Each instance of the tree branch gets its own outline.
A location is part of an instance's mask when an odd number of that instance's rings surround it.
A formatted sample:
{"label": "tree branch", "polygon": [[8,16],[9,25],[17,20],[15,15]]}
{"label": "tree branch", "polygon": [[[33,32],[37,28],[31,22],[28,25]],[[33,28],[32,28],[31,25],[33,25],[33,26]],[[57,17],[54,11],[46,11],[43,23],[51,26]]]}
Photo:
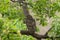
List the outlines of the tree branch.
{"label": "tree branch", "polygon": [[32,34],[28,31],[21,30],[23,31],[19,32],[24,35],[30,35],[38,39],[44,38],[42,39],[50,38],[51,39],[56,38],[60,38],[60,37],[51,37],[43,35],[40,35],[36,33]]}

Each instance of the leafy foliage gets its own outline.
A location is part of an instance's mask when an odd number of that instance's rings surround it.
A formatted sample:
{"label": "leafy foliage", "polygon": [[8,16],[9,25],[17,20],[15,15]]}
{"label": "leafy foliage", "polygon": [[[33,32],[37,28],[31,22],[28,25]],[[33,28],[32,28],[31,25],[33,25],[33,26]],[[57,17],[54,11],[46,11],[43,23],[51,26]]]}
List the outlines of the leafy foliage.
{"label": "leafy foliage", "polygon": [[52,23],[52,27],[53,27],[51,31],[49,33],[50,36],[56,37],[60,37],[60,17],[56,16],[55,18],[54,16],[54,19]]}
{"label": "leafy foliage", "polygon": [[[1,40],[34,40],[36,39],[31,36],[21,35],[19,31],[22,30],[27,30],[26,26],[27,25],[23,23],[23,21],[25,17],[23,13],[23,11],[20,5],[18,5],[20,4],[16,2],[14,3],[9,0],[0,0],[0,13],[2,16],[2,18],[0,18],[0,36]],[[29,5],[28,5],[31,10],[32,8],[33,13],[34,12],[36,19],[39,19],[41,25],[42,23],[43,27],[45,25],[47,25],[47,17],[51,18],[52,16],[53,20],[52,25],[53,29],[49,32],[49,35],[54,37],[59,36],[60,36],[60,19],[59,21],[60,17],[56,17],[56,13],[55,15],[56,11],[60,12],[60,0],[55,0],[57,1],[53,2],[50,0],[38,0],[34,2],[31,0],[26,0],[28,4],[29,2]],[[18,33],[16,34],[12,33],[14,32]],[[57,21],[57,19],[58,19],[58,20]],[[38,29],[38,28],[37,27],[37,29]],[[56,40],[57,40],[57,39],[56,38]],[[59,40],[59,39],[58,38],[58,40]]]}
{"label": "leafy foliage", "polygon": [[[1,4],[0,9],[0,13],[2,16],[2,18],[0,18],[0,36],[1,40],[33,40],[35,39],[31,36],[22,35],[20,34],[20,30],[27,30],[26,26],[27,25],[23,23],[23,20],[25,17],[21,8],[18,3],[13,3],[9,1],[11,0],[0,0],[0,6]],[[16,34],[12,33],[14,32],[18,33]]]}
{"label": "leafy foliage", "polygon": [[[59,7],[60,3],[59,5],[60,2],[57,0],[55,1],[57,2],[53,2],[50,0],[38,0],[35,2],[29,1],[30,3],[31,8],[32,7],[33,12],[34,12],[36,17],[39,17],[35,19],[39,19],[41,25],[42,23],[43,26],[47,24],[47,17],[49,17],[50,18],[55,16],[56,11],[60,11],[60,5]],[[31,6],[31,4],[32,4],[32,5]]]}

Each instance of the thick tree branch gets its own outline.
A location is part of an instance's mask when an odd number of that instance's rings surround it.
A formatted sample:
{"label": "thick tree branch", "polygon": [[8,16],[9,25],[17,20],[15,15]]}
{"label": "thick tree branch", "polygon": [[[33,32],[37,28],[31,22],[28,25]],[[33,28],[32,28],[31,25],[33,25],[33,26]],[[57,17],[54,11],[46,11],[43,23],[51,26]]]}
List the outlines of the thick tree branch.
{"label": "thick tree branch", "polygon": [[24,35],[30,35],[38,39],[44,38],[42,39],[50,38],[51,39],[56,38],[60,38],[60,37],[51,37],[43,35],[40,35],[36,33],[32,34],[29,33],[29,31],[21,31],[20,33]]}

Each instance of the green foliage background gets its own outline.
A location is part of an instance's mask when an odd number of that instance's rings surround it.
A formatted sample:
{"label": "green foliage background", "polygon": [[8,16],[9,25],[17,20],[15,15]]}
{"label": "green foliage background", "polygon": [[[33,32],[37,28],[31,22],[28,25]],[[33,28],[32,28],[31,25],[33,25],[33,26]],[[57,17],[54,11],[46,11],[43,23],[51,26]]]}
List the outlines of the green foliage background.
{"label": "green foliage background", "polygon": [[[26,26],[27,25],[23,23],[24,15],[21,8],[18,3],[13,3],[9,0],[0,0],[0,13],[2,16],[0,19],[0,40],[32,40],[36,39],[31,36],[22,35],[20,34],[20,30],[27,30]],[[18,33],[16,34],[12,33],[14,32]]]}
{"label": "green foliage background", "polygon": [[[27,25],[23,23],[23,21],[25,17],[23,13],[22,8],[19,4],[19,3],[16,2],[14,3],[9,0],[0,0],[0,15],[1,13],[2,17],[0,17],[0,39],[3,40],[34,40],[36,39],[31,36],[21,35],[19,31],[22,30],[27,30],[26,26]],[[46,18],[48,17],[53,19],[51,27],[52,26],[53,27],[51,31],[50,31],[48,35],[50,36],[57,37],[55,36],[60,36],[60,19],[59,21],[60,17],[55,14],[57,10],[59,13],[60,11],[60,0],[57,0],[53,2],[50,0],[39,0],[35,2],[34,2],[31,0],[25,0],[30,4],[28,5],[30,10],[31,8],[32,10],[35,15],[34,16],[39,18],[35,18],[37,19],[41,22],[39,23],[44,26],[47,25],[47,19]],[[18,33],[16,34],[12,33],[14,32]],[[60,39],[55,39],[58,40]],[[48,38],[47,40],[49,40]],[[54,34],[54,35],[53,36],[53,34]]]}

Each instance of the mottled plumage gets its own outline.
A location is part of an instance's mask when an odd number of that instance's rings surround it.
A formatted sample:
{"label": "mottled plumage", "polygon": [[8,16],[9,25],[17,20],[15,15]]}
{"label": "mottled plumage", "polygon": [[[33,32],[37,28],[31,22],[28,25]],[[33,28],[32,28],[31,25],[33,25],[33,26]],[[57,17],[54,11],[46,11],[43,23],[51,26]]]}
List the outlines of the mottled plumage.
{"label": "mottled plumage", "polygon": [[31,15],[28,15],[25,20],[25,22],[29,32],[34,33],[35,32],[36,28],[35,20],[33,19]]}

